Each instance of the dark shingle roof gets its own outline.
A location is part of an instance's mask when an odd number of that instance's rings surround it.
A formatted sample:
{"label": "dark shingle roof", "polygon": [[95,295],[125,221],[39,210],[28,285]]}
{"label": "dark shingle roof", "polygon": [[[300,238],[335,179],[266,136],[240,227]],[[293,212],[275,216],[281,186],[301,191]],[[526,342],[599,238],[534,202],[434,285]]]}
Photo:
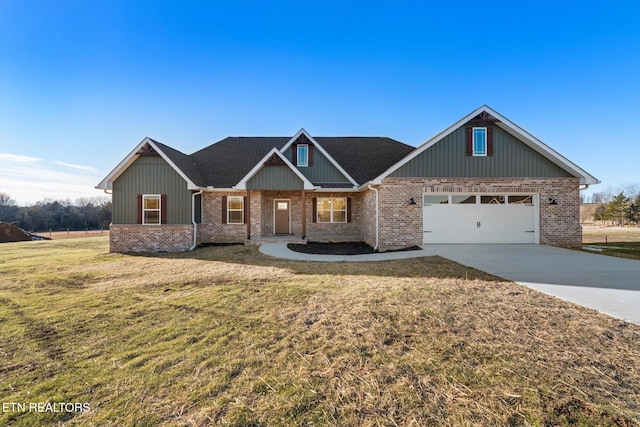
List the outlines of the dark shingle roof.
{"label": "dark shingle roof", "polygon": [[[281,149],[291,138],[287,137],[228,137],[190,155],[186,155],[165,145],[156,142],[161,150],[197,185],[221,188],[229,188],[235,185],[273,148]],[[360,186],[379,175],[415,148],[386,137],[313,137],[325,150]]]}

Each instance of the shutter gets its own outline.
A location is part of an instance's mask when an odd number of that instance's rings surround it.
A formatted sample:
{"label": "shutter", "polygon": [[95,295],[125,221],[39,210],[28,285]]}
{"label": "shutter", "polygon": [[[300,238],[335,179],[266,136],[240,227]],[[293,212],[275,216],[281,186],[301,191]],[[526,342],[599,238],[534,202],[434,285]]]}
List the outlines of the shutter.
{"label": "shutter", "polygon": [[247,223],[246,219],[249,214],[249,208],[247,202],[248,199],[247,196],[244,196],[243,199],[243,224],[245,224]]}
{"label": "shutter", "polygon": [[143,195],[138,193],[137,198],[137,224],[142,224],[143,208]]}
{"label": "shutter", "polygon": [[491,127],[487,127],[487,156],[493,156],[494,151],[493,146],[493,128]]}
{"label": "shutter", "polygon": [[317,198],[313,197],[315,198],[312,198],[312,222],[315,223],[317,222]]}
{"label": "shutter", "polygon": [[313,166],[313,145],[309,144],[308,147],[308,166]]}
{"label": "shutter", "polygon": [[346,217],[347,223],[351,223],[352,219],[351,212],[352,202],[351,204],[352,200],[349,196],[346,201],[346,209],[347,207]]}
{"label": "shutter", "polygon": [[292,144],[292,164],[295,166],[297,166],[297,146],[296,144]]}
{"label": "shutter", "polygon": [[473,154],[473,145],[472,128],[467,126],[466,131],[466,155],[468,156],[472,156]]}
{"label": "shutter", "polygon": [[227,224],[227,196],[222,196],[222,224]]}
{"label": "shutter", "polygon": [[167,195],[162,193],[161,198],[161,202],[160,206],[161,214],[161,224],[167,224],[167,213],[166,215],[167,209]]}

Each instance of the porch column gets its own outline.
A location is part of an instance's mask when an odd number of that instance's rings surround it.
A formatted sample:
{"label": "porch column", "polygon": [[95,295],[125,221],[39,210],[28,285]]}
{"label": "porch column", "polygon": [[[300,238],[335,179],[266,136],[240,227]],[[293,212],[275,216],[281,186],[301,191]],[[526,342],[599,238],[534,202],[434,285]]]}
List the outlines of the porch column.
{"label": "porch column", "polygon": [[246,202],[245,211],[245,220],[247,228],[247,240],[251,240],[251,213],[250,209],[251,201],[251,191],[247,190]]}
{"label": "porch column", "polygon": [[302,202],[302,239],[306,239],[306,194],[305,190],[302,190],[302,194],[301,198]]}

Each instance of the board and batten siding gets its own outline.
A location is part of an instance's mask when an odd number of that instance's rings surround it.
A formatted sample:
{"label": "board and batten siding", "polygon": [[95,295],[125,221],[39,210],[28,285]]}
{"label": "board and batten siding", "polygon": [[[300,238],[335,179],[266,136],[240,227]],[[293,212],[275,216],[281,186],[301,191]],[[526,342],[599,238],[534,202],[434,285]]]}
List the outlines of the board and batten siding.
{"label": "board and batten siding", "polygon": [[466,127],[473,126],[469,124],[459,128],[426,150],[392,173],[390,177],[500,177],[506,178],[517,177],[570,177],[570,174],[499,127],[494,125],[472,125],[479,126],[493,127],[494,156],[466,156]]}
{"label": "board and batten siding", "polygon": [[[309,181],[315,185],[321,185],[324,183],[351,183],[316,147],[313,147],[313,164],[310,166],[297,168]],[[292,153],[290,148],[283,153],[288,160],[292,162]]]}
{"label": "board and batten siding", "polygon": [[300,177],[295,174],[287,165],[264,165],[247,183],[247,189],[252,190],[301,190],[304,188],[304,184]]}
{"label": "board and batten siding", "polygon": [[167,224],[191,224],[191,191],[187,189],[187,182],[160,156],[142,156],[137,159],[114,181],[112,198],[113,206],[113,224],[137,224],[137,194],[167,194],[167,200],[166,214]]}

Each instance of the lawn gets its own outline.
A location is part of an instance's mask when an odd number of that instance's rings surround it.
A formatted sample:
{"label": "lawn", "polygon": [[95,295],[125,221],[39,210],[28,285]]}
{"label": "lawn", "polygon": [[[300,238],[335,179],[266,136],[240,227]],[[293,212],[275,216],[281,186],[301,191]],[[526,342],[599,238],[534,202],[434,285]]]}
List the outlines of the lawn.
{"label": "lawn", "polygon": [[603,425],[620,426],[640,424],[640,326],[617,320],[437,257],[374,263],[319,263],[278,260],[261,255],[254,246],[207,247],[189,253],[140,256],[109,254],[106,237],[3,244],[0,250],[0,403],[77,402],[90,404],[87,412],[27,412],[7,410],[0,413],[0,425],[190,426],[219,425],[242,426],[273,425]]}
{"label": "lawn", "polygon": [[626,258],[640,260],[640,228],[606,227],[585,226],[583,229],[583,244],[592,252],[600,253],[606,255]]}

